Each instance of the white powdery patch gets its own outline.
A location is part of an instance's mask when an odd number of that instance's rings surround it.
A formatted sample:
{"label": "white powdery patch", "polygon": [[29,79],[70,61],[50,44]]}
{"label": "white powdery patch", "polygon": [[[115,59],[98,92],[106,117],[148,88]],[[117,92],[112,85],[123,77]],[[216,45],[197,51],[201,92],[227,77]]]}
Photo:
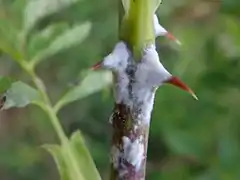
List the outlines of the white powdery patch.
{"label": "white powdery patch", "polygon": [[142,134],[139,138],[139,141],[144,143],[143,140],[144,142],[144,138]]}
{"label": "white powdery patch", "polygon": [[119,173],[119,177],[122,178],[127,174],[128,174],[128,170],[124,169],[121,169]]}
{"label": "white powdery patch", "polygon": [[181,45],[181,42],[173,36],[163,27],[159,24],[159,22],[158,18],[156,14],[154,14],[153,19],[154,31],[155,37],[162,36],[167,36],[170,40],[174,40],[177,44]]}
{"label": "white powdery patch", "polygon": [[138,126],[136,125],[133,126],[133,131],[136,132],[137,132]]}
{"label": "white powdery patch", "polygon": [[155,45],[151,45],[147,47],[146,47],[143,52],[143,56],[141,62],[137,64],[136,78],[138,83],[142,85],[144,85],[148,87],[154,87],[162,85],[162,83],[166,80],[171,77],[171,75],[165,68],[160,61],[158,53],[156,50],[156,49]]}
{"label": "white powdery patch", "polygon": [[132,55],[127,46],[122,40],[115,45],[114,49],[109,55],[105,57],[102,63],[102,65],[103,67],[112,71],[115,73],[117,80],[117,81],[115,84],[115,92],[114,96],[115,96],[116,103],[127,102],[128,102],[127,105],[130,101],[129,100],[128,89],[127,87],[129,83],[129,78],[126,72],[127,67],[129,66],[129,62],[132,56]]}
{"label": "white powdery patch", "polygon": [[113,167],[116,171],[117,169],[119,173],[119,177],[121,178],[125,176],[128,172],[127,168],[122,162],[121,164],[121,160],[120,162],[121,158],[123,158],[123,154],[116,146],[112,146],[111,151],[111,161],[113,165]]}
{"label": "white powdery patch", "polygon": [[121,139],[123,140],[124,158],[127,162],[133,165],[136,169],[137,172],[140,169],[142,161],[143,161],[144,157],[144,146],[142,141],[141,143],[139,139],[137,139],[133,142],[131,142],[131,140],[127,137],[125,136]]}
{"label": "white powdery patch", "polygon": [[132,106],[131,105],[131,100],[129,98],[128,86],[130,82],[129,79],[129,78],[126,72],[124,71],[119,71],[117,74],[116,72],[117,76],[117,80],[115,84],[115,90],[114,94],[116,103],[121,104],[119,103],[124,103],[124,104]]}
{"label": "white powdery patch", "polygon": [[112,124],[113,118],[113,116],[115,112],[114,112],[110,115],[109,119],[109,123]]}
{"label": "white powdery patch", "polygon": [[154,102],[154,98],[156,90],[164,81],[168,79],[171,75],[164,67],[161,63],[157,52],[154,44],[149,46],[144,49],[142,59],[139,63],[135,63],[132,54],[124,42],[121,41],[116,44],[112,53],[105,57],[102,63],[102,66],[114,72],[116,78],[115,89],[115,99],[116,103],[120,104],[124,104],[129,107],[135,120],[143,122],[145,124],[149,125],[150,121],[151,113],[153,106]]}
{"label": "white powdery patch", "polygon": [[[158,87],[162,85],[164,81],[168,79],[172,76],[164,67],[161,63],[157,52],[154,44],[149,46],[144,49],[141,61],[136,64],[132,55],[123,42],[119,42],[115,47],[112,53],[104,59],[103,64],[105,66],[114,72],[116,78],[115,89],[115,99],[116,103],[122,104],[129,107],[133,118],[133,124],[132,131],[137,134],[137,130],[141,128],[147,128],[145,126],[149,126],[150,122],[151,112],[153,108],[154,100],[155,93]],[[125,176],[128,172],[128,164],[123,162],[127,162],[134,167],[135,172],[139,171],[143,162],[145,158],[144,145],[144,137],[141,133],[134,141],[131,141],[129,137],[125,136],[122,137],[122,146],[120,149],[114,145],[111,150],[112,162],[114,167],[118,172],[120,178]]]}
{"label": "white powdery patch", "polygon": [[163,36],[167,34],[167,30],[160,25],[159,22],[158,18],[156,14],[154,14],[153,19],[154,29],[155,37],[162,36]]}
{"label": "white powdery patch", "polygon": [[143,86],[137,85],[135,85],[133,89],[134,91],[134,101],[133,106],[134,118],[136,121],[140,121],[144,124],[142,125],[148,125],[149,127],[151,114],[153,108],[155,91],[151,88]]}
{"label": "white powdery patch", "polygon": [[143,161],[145,157],[144,154],[144,146],[143,137],[139,139],[136,139],[133,143],[128,137],[124,136],[122,137],[123,145],[123,151],[120,151],[119,148],[114,145],[112,146],[111,151],[111,161],[115,170],[116,168],[119,172],[119,176],[122,177],[128,173],[128,167],[124,165],[125,164],[121,161],[119,160],[123,159],[129,163],[133,166],[134,166],[136,171],[137,171],[140,169],[142,161]]}
{"label": "white powdery patch", "polygon": [[131,53],[128,49],[126,44],[122,41],[119,41],[115,46],[113,50],[109,55],[105,57],[102,63],[102,66],[107,69],[109,69],[115,72],[117,72],[122,71],[126,69],[128,64],[128,60],[131,55]]}
{"label": "white powdery patch", "polygon": [[158,54],[154,45],[150,45],[152,46],[149,46],[144,50],[142,59],[137,65],[137,69],[135,73],[135,76],[136,80],[133,85],[134,99],[133,97],[134,103],[133,101],[134,107],[134,112],[138,112],[136,118],[139,120],[143,121],[145,125],[146,123],[148,126],[150,122],[151,112],[153,108],[154,100],[155,93],[157,88],[155,87],[159,87],[166,80],[171,77],[171,75],[164,67],[160,62]]}

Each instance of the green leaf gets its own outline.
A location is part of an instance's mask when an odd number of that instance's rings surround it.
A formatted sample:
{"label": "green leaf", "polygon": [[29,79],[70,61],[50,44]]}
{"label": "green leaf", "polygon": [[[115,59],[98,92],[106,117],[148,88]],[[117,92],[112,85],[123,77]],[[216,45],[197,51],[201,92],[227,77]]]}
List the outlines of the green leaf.
{"label": "green leaf", "polygon": [[61,51],[71,47],[72,46],[79,44],[88,36],[91,26],[92,25],[88,22],[85,23],[80,25],[77,25],[71,29],[69,29],[64,32],[60,35],[55,38],[50,44],[50,45],[43,50],[38,53],[32,60],[34,64],[35,64],[51,56],[60,52]]}
{"label": "green leaf", "polygon": [[112,80],[112,73],[107,71],[102,71],[94,72],[90,71],[92,72],[88,72],[86,76],[80,84],[74,87],[67,92],[58,102],[55,107],[56,112],[65,105],[69,103],[86,97],[92,94],[101,90],[107,86],[111,84]]}
{"label": "green leaf", "polygon": [[42,51],[48,47],[53,40],[67,29],[68,27],[67,23],[56,23],[51,25],[50,25],[45,28],[42,30],[37,32],[31,36],[29,42],[27,46],[28,55],[29,59],[31,59],[35,56],[41,51]]}
{"label": "green leaf", "polygon": [[29,1],[26,6],[25,8],[24,15],[24,32],[26,32],[26,33],[32,28],[33,28],[38,21],[47,16],[57,12],[79,1],[77,0],[27,0]]}
{"label": "green leaf", "polygon": [[[232,18],[226,17],[222,19],[222,21],[224,25],[223,32],[225,32],[226,33],[222,35],[223,36],[221,37],[226,39],[219,44],[223,47],[223,51],[226,51],[226,54],[231,57],[239,57],[240,55],[240,37],[239,39],[240,30],[239,19],[237,18]],[[225,28],[225,31],[224,30]]]}
{"label": "green leaf", "polygon": [[71,180],[70,172],[68,167],[65,161],[67,159],[64,156],[63,152],[62,154],[62,147],[57,145],[44,145],[43,148],[44,148],[52,155],[57,166],[57,168],[60,174],[61,180]]}
{"label": "green leaf", "polygon": [[8,109],[14,107],[24,107],[28,105],[29,104],[37,104],[40,102],[41,98],[41,97],[38,91],[37,90],[22,82],[18,81],[13,83],[12,83],[10,87],[6,92],[5,97],[6,95],[6,101],[2,109]]}
{"label": "green leaf", "polygon": [[99,174],[88,150],[89,149],[87,149],[81,134],[80,131],[76,131],[72,136],[70,140],[70,145],[75,157],[77,160],[78,164],[85,179],[94,180],[100,180],[101,178]]}
{"label": "green leaf", "polygon": [[[67,140],[67,143],[66,142],[65,146],[52,145],[45,145],[41,147],[45,148],[48,152],[50,152],[53,157],[60,175],[61,179],[62,180],[84,180],[86,179],[82,177],[81,170],[78,166],[73,166],[77,164],[76,161],[77,159],[75,158],[71,148]],[[67,148],[69,148],[70,151],[66,151]],[[74,158],[70,158],[71,155]],[[69,147],[65,147],[67,146]]]}
{"label": "green leaf", "polygon": [[12,25],[10,19],[6,19],[2,18],[0,21],[0,50],[1,50],[5,53],[14,58],[13,59],[13,60],[20,61],[21,57],[21,55],[19,51],[19,43],[18,32],[17,28]]}
{"label": "green leaf", "polygon": [[8,77],[4,77],[0,76],[0,95],[6,91],[6,90],[10,88],[12,83],[14,80],[13,79]]}
{"label": "green leaf", "polygon": [[66,144],[60,146],[56,145],[44,145],[43,148],[44,148],[49,152],[50,152],[54,159],[61,177],[61,180],[101,180],[101,178],[99,174],[88,150],[84,142],[81,134],[79,130],[71,136],[70,140],[67,141]]}

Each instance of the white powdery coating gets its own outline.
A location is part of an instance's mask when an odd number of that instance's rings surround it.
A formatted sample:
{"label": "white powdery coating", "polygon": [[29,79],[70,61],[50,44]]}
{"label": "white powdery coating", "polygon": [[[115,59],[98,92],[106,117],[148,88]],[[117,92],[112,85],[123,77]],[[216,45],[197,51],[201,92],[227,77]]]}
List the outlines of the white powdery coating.
{"label": "white powdery coating", "polygon": [[115,92],[114,96],[115,96],[116,103],[120,103],[124,101],[128,101],[129,103],[128,94],[128,89],[127,87],[129,83],[129,79],[127,74],[126,71],[127,68],[129,63],[129,60],[131,57],[132,56],[130,51],[128,50],[127,46],[124,42],[120,41],[115,45],[114,49],[109,55],[104,58],[102,65],[105,68],[111,70],[116,74],[117,82],[115,85]]}
{"label": "white powdery coating", "polygon": [[136,125],[134,125],[133,128],[134,132],[138,132],[137,131],[138,126]]}
{"label": "white powdery coating", "polygon": [[114,95],[116,103],[120,104],[120,103],[124,102],[127,105],[131,106],[131,102],[129,98],[128,86],[130,81],[129,80],[127,73],[124,71],[122,71],[117,73],[117,79],[115,85],[115,90]]}
{"label": "white powdery coating", "polygon": [[113,165],[114,169],[118,169],[119,171],[119,176],[122,177],[129,172],[127,170],[127,166],[125,166],[123,162],[120,161],[120,159],[124,159],[125,160],[133,166],[134,166],[136,171],[137,171],[140,169],[142,161],[144,160],[144,147],[143,136],[141,139],[143,140],[137,139],[133,142],[127,137],[125,136],[122,137],[123,145],[123,152],[120,151],[119,148],[114,145],[112,146],[111,151],[111,161]]}
{"label": "white powdery coating", "polygon": [[137,172],[140,169],[142,161],[144,158],[144,147],[143,143],[145,142],[140,142],[139,138],[138,140],[137,138],[134,142],[130,142],[132,141],[127,137],[125,135],[122,139],[123,141],[124,155],[124,159],[129,163],[133,165],[136,169]]}
{"label": "white powdery coating", "polygon": [[139,141],[142,142],[144,141],[144,138],[142,134],[139,138]]}
{"label": "white powdery coating", "polygon": [[156,14],[154,14],[153,19],[154,29],[155,37],[162,36],[163,36],[167,34],[167,30],[160,25],[159,22],[158,18]]}
{"label": "white powdery coating", "polygon": [[135,120],[140,121],[144,124],[142,125],[148,125],[150,124],[150,120],[151,114],[153,108],[155,91],[153,88],[146,87],[136,83],[133,88],[134,94],[134,99],[135,99],[133,103],[133,115]]}
{"label": "white powdery coating", "polygon": [[153,106],[155,93],[157,88],[166,80],[172,76],[164,67],[160,62],[158,54],[156,50],[155,45],[151,45],[145,48],[143,52],[142,60],[136,64],[133,58],[132,54],[124,42],[120,41],[115,45],[113,52],[103,59],[102,66],[105,68],[113,71],[115,75],[116,79],[115,88],[115,100],[117,104],[123,104],[129,107],[133,116],[135,120],[143,122],[145,124],[149,125],[151,113]]}
{"label": "white powdery coating", "polygon": [[128,49],[126,45],[123,41],[119,41],[115,46],[113,50],[109,55],[104,58],[102,65],[104,68],[109,69],[115,72],[117,72],[122,71],[126,69],[128,64],[128,60],[131,55],[131,53]]}
{"label": "white powdery coating", "polygon": [[[153,19],[154,31],[155,37],[162,36],[171,35],[166,29],[159,24],[159,22],[158,18],[156,14],[154,14]],[[174,41],[179,45],[183,44],[179,41],[179,40],[174,37],[175,40]],[[174,39],[169,38],[172,40]]]}
{"label": "white powdery coating", "polygon": [[126,169],[121,169],[119,173],[119,177],[122,178],[127,174],[128,174],[128,170]]}
{"label": "white powdery coating", "polygon": [[[130,110],[130,112],[133,118],[133,127],[132,131],[136,132],[139,129],[144,126],[149,126],[150,122],[151,112],[153,108],[154,100],[155,93],[158,87],[160,86],[168,79],[172,76],[164,67],[160,62],[158,54],[156,50],[155,45],[151,45],[145,48],[143,52],[141,61],[136,63],[132,55],[123,42],[119,42],[115,47],[112,53],[104,59],[103,66],[113,71],[115,75],[116,79],[115,86],[115,102],[127,106]],[[134,167],[135,172],[139,171],[143,162],[145,158],[144,143],[144,137],[142,133],[132,142],[129,137],[125,136],[122,137],[122,146],[120,149],[116,146],[113,146],[111,150],[112,161],[114,169],[116,169],[120,178],[125,176],[128,172],[128,167],[126,163],[124,165],[124,160],[130,164]]]}
{"label": "white powdery coating", "polygon": [[112,124],[113,116],[114,112],[110,115],[109,119],[109,123]]}
{"label": "white powdery coating", "polygon": [[135,73],[136,80],[134,84],[133,83],[134,101],[134,107],[137,111],[135,112],[140,112],[136,118],[143,121],[146,125],[150,123],[151,112],[153,107],[154,101],[154,96],[157,88],[155,87],[159,87],[166,80],[171,77],[171,75],[164,67],[160,62],[158,54],[154,45],[151,45],[144,50],[144,53],[142,59],[137,65],[137,69]]}
{"label": "white powdery coating", "polygon": [[164,67],[160,61],[159,56],[154,45],[151,45],[144,49],[144,51],[143,56],[141,62],[137,64],[136,78],[138,83],[144,85],[148,87],[154,87],[162,85],[162,83],[166,80],[171,77],[171,75]]}

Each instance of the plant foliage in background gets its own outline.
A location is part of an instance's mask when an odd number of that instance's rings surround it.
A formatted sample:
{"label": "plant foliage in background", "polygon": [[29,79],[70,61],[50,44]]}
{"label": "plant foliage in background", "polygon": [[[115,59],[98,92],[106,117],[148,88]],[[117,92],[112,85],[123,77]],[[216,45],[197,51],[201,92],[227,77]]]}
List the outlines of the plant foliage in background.
{"label": "plant foliage in background", "polygon": [[[28,0],[23,8],[24,15],[21,22],[18,26],[13,20],[1,14],[0,33],[1,40],[0,47],[3,52],[12,57],[12,60],[19,64],[22,69],[28,74],[33,83],[33,86],[17,80],[13,80],[8,77],[0,77],[0,90],[2,94],[1,98],[2,102],[1,109],[4,110],[15,107],[24,107],[30,104],[34,104],[42,108],[48,116],[60,140],[60,145],[43,145],[43,147],[51,153],[54,158],[61,176],[61,180],[99,180],[100,176],[87,149],[80,131],[74,132],[70,139],[65,134],[60,124],[57,113],[62,107],[72,102],[88,96],[95,92],[100,91],[111,83],[111,72],[86,72],[82,82],[68,90],[63,97],[59,99],[55,106],[50,100],[47,93],[47,87],[45,87],[44,82],[39,78],[35,72],[36,67],[41,61],[49,59],[52,56],[70,47],[78,45],[88,36],[91,28],[91,22],[86,22],[81,24],[77,24],[71,27],[64,26],[63,24],[47,24],[44,28],[39,31],[34,29],[40,20],[53,13],[56,13],[70,5],[74,4],[77,0],[70,1],[68,0]],[[19,2],[15,1],[12,6]],[[0,5],[8,6],[4,3]]]}
{"label": "plant foliage in background", "polygon": [[[160,36],[156,41],[156,45],[165,66],[174,74],[182,77],[196,92],[201,100],[197,103],[179,90],[166,86],[161,88],[156,94],[155,106],[153,113],[148,151],[147,180],[188,180],[240,180],[240,120],[239,102],[240,76],[240,25],[239,21],[240,11],[240,0],[226,0],[222,1],[212,0],[164,0],[157,13],[160,24],[177,37],[183,43],[180,47]],[[37,63],[37,73],[45,83],[52,102],[56,102],[60,95],[66,94],[66,86],[78,77],[79,72],[89,67],[110,52],[117,39],[117,6],[115,0],[101,0],[101,4],[91,0],[83,0],[65,6],[58,11],[46,16],[35,25],[28,34],[28,60],[37,57],[35,50],[44,50],[57,36],[79,24],[85,24],[86,20],[91,22],[91,35],[80,44],[64,50]],[[42,144],[47,142],[50,144],[56,142],[56,136],[45,114],[34,105],[19,109],[15,108],[0,112],[0,180],[59,180],[58,174],[50,156],[41,148],[37,148]],[[95,161],[103,179],[107,179],[109,171],[109,159],[108,155],[110,138],[110,128],[107,122],[113,103],[113,98],[105,90],[66,106],[60,110],[58,115],[69,138],[76,129],[80,129]],[[20,44],[14,36],[21,28],[27,0],[0,0],[0,23],[7,36],[0,37],[0,44],[11,39],[13,49]],[[10,60],[9,55],[18,57],[18,50],[8,54],[0,51],[0,82],[16,82],[20,80],[35,88],[26,75],[25,71],[19,71],[17,64]],[[6,74],[10,75],[6,81],[1,78]],[[6,90],[0,88],[1,93]],[[10,87],[11,83],[5,87]]]}

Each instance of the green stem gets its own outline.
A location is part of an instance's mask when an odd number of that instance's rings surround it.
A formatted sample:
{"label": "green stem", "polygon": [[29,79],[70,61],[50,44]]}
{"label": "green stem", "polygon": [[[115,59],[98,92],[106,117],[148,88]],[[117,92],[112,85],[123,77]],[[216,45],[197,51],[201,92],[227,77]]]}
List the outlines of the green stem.
{"label": "green stem", "polygon": [[46,113],[48,116],[54,128],[57,135],[60,140],[61,144],[64,148],[65,151],[67,155],[70,160],[69,166],[73,168],[71,169],[74,169],[75,176],[73,177],[79,177],[79,179],[83,179],[82,175],[79,171],[77,163],[73,155],[68,139],[65,134],[63,129],[58,118],[47,94],[45,88],[45,86],[41,79],[36,75],[34,71],[31,67],[24,63],[21,64],[22,67],[30,76],[37,89],[41,95],[44,101],[44,103],[41,103],[40,106]]}
{"label": "green stem", "polygon": [[64,143],[67,139],[63,129],[59,122],[59,119],[58,119],[52,106],[49,98],[46,92],[44,83],[42,81],[36,74],[32,68],[30,68],[32,67],[27,65],[29,64],[22,63],[21,66],[30,76],[35,86],[41,95],[44,101],[44,104],[41,104],[41,108],[46,112],[49,117],[52,124],[61,142]]}
{"label": "green stem", "polygon": [[43,81],[39,78],[35,72],[34,68],[34,64],[29,63],[29,61],[25,61],[25,59],[27,59],[25,48],[26,40],[26,34],[25,36],[24,32],[20,38],[21,45],[20,50],[22,53],[22,61],[18,61],[19,64],[22,68],[24,70],[28,73],[36,88],[42,97],[43,101],[42,103],[38,103],[38,104],[45,112],[47,114],[58,137],[65,153],[69,161],[66,161],[66,162],[70,168],[74,170],[74,174],[73,177],[77,177],[80,179],[84,179],[78,167],[78,161],[77,163],[75,156],[74,158],[74,153],[72,149],[68,139],[62,127],[52,104],[48,95]]}
{"label": "green stem", "polygon": [[153,25],[153,16],[155,9],[152,2],[149,0],[130,0],[130,4],[127,16],[124,16],[121,26],[121,39],[125,40],[133,51],[136,60],[137,60],[141,58],[142,49],[146,46],[151,43],[151,44],[155,43],[155,39]]}
{"label": "green stem", "polygon": [[79,179],[83,179],[82,174],[81,172],[80,174],[80,169],[78,169],[78,166],[76,160],[73,155],[72,150],[70,147],[68,139],[65,134],[63,130],[61,124],[60,126],[59,120],[52,106],[48,105],[44,106],[45,110],[44,108],[45,111],[48,115],[54,127],[56,132],[57,132],[58,136],[60,139],[65,151],[66,152],[68,157],[70,161],[66,161],[66,164],[67,162],[70,168],[71,166],[73,170],[74,169],[75,176],[72,177],[79,177]]}
{"label": "green stem", "polygon": [[44,108],[44,110],[47,114],[48,115],[51,122],[61,142],[62,145],[63,143],[63,145],[67,143],[68,142],[68,138],[66,136],[62,127],[59,122],[59,120],[54,111],[52,107],[48,105],[46,105],[42,108]]}

